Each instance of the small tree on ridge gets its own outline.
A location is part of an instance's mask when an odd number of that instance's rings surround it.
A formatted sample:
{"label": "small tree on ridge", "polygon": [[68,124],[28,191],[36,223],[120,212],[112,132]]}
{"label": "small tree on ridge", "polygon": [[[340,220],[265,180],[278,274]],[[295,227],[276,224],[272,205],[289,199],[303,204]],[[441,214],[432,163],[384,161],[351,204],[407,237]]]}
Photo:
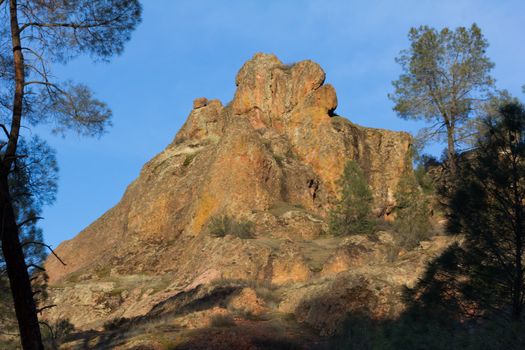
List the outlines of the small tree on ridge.
{"label": "small tree on ridge", "polygon": [[337,182],[341,189],[340,197],[330,215],[329,229],[332,234],[337,235],[362,234],[369,233],[373,230],[374,224],[372,214],[372,205],[373,197],[365,175],[357,163],[354,160],[346,162],[342,176]]}

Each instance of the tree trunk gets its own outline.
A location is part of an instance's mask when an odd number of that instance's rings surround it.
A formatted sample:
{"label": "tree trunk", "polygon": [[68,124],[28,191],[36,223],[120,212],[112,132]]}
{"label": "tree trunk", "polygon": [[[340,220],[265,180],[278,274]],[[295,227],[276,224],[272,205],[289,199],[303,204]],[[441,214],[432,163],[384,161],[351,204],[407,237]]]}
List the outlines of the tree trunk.
{"label": "tree trunk", "polygon": [[17,14],[17,0],[10,0],[10,21],[11,33],[15,79],[15,89],[10,133],[5,155],[3,160],[3,164],[7,171],[9,171],[16,155],[16,151],[20,128],[22,115],[24,92],[25,77],[24,64],[24,59],[22,51],[22,46],[20,36],[20,29]]}
{"label": "tree trunk", "polygon": [[13,162],[15,158],[21,122],[24,93],[24,62],[20,37],[20,32],[17,14],[17,0],[10,0],[10,16],[11,34],[15,72],[15,89],[11,127],[7,149],[0,165],[0,216],[2,248],[14,303],[15,311],[18,322],[21,341],[24,350],[42,350],[43,346],[38,318],[28,271],[19,237],[19,231],[16,220],[12,199],[10,194],[8,178]]}
{"label": "tree trunk", "polygon": [[457,165],[456,161],[457,161],[455,146],[455,136],[454,138],[455,129],[454,125],[452,123],[448,122],[447,124],[446,122],[447,134],[447,153],[450,172],[450,173],[453,177],[456,175]]}
{"label": "tree trunk", "polygon": [[522,317],[523,309],[523,295],[524,291],[523,282],[523,269],[522,265],[523,253],[522,228],[520,209],[521,203],[514,204],[517,208],[516,213],[517,215],[516,220],[517,222],[515,234],[515,245],[514,277],[512,289],[512,312],[511,317],[513,321],[520,322]]}
{"label": "tree trunk", "polygon": [[512,320],[516,322],[520,322],[522,317],[523,307],[523,275],[522,268],[521,257],[516,257],[515,265],[516,263],[514,282],[512,299]]}
{"label": "tree trunk", "polygon": [[523,202],[521,199],[523,195],[520,190],[522,185],[523,175],[520,171],[519,163],[523,160],[518,157],[513,157],[512,168],[513,181],[512,185],[513,187],[514,215],[515,221],[514,225],[515,229],[514,233],[515,249],[514,264],[515,266],[513,292],[512,299],[512,319],[517,322],[521,321],[523,310],[523,296],[524,292],[523,279],[524,277],[522,259],[523,259],[523,231],[524,227],[523,218]]}
{"label": "tree trunk", "polygon": [[39,324],[29,276],[18,234],[18,229],[14,214],[8,187],[6,174],[0,174],[0,218],[2,221],[2,248],[14,303],[15,311],[18,322],[19,329],[23,350],[39,350],[43,349]]}

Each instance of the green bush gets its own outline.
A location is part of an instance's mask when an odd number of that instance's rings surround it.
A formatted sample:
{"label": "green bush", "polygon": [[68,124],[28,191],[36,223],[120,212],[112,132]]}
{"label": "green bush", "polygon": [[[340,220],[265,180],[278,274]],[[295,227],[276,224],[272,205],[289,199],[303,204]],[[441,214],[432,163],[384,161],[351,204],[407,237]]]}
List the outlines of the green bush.
{"label": "green bush", "polygon": [[219,217],[215,217],[211,218],[208,228],[209,234],[215,237],[224,237],[229,233],[229,229],[231,225],[231,218],[227,216],[221,216]]}
{"label": "green bush", "polygon": [[365,175],[359,166],[355,161],[348,161],[345,166],[342,177],[338,180],[338,184],[341,188],[340,198],[333,209],[330,213],[329,231],[334,235],[365,234],[369,234],[373,232],[375,227],[375,221],[372,214],[372,207],[373,197]]}
{"label": "green bush", "polygon": [[423,191],[425,193],[429,194],[434,192],[434,185],[431,178],[430,177],[424,167],[420,165],[414,170],[414,174],[418,183]]}
{"label": "green bush", "polygon": [[413,249],[422,241],[430,238],[433,233],[433,229],[429,219],[431,215],[430,203],[422,191],[415,177],[410,174],[406,174],[400,180],[396,194],[396,207],[395,211],[396,215],[396,219],[394,224],[396,244],[406,249]]}
{"label": "green bush", "polygon": [[212,316],[211,315],[210,322],[211,326],[214,327],[231,327],[235,326],[235,321],[233,317],[231,315],[227,314],[217,314]]}
{"label": "green bush", "polygon": [[185,159],[182,165],[184,166],[182,167],[188,167],[193,161],[197,154],[198,153],[191,153],[193,154],[188,154]]}
{"label": "green bush", "polygon": [[253,222],[249,221],[238,221],[226,215],[214,217],[210,220],[208,227],[209,234],[215,237],[224,237],[229,234],[237,237],[243,239],[250,239],[255,237],[255,226]]}

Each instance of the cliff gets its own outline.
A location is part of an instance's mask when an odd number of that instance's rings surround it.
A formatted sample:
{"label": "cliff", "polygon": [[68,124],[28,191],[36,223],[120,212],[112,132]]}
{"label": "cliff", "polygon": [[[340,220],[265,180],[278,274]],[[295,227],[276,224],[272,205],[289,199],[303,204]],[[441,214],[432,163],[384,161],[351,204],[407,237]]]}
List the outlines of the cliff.
{"label": "cliff", "polygon": [[[347,160],[356,160],[365,171],[374,195],[374,207],[378,216],[388,216],[394,205],[394,195],[400,176],[411,172],[411,138],[407,133],[361,127],[335,114],[337,99],[335,89],[325,82],[325,74],[319,65],[311,61],[302,61],[292,65],[283,65],[274,55],[257,54],[240,69],[235,80],[237,87],[233,100],[225,107],[219,100],[195,99],[193,109],[172,143],[144,166],[138,178],[129,186],[120,202],[74,238],[61,244],[56,251],[67,264],[63,266],[52,256],[45,262],[51,286],[50,298],[58,307],[45,313],[49,319],[68,318],[80,329],[100,327],[104,321],[119,317],[132,318],[180,312],[188,302],[214,297],[216,302],[198,310],[193,322],[184,317],[184,327],[199,328],[209,315],[235,309],[235,297],[255,309],[254,314],[270,308],[254,294],[255,286],[279,290],[279,300],[272,310],[295,315],[296,322],[306,322],[324,334],[334,333],[348,310],[363,306],[379,317],[399,311],[400,306],[389,301],[399,299],[400,287],[415,282],[431,254],[406,255],[411,259],[402,264],[390,264],[387,258],[391,237],[385,232],[377,243],[360,236],[345,239],[326,236],[328,213],[338,195],[337,181]],[[230,235],[217,238],[209,234],[211,221],[226,215],[237,222],[254,222],[254,238],[244,239]],[[317,300],[329,290],[337,290],[333,305]],[[446,245],[442,243],[426,246],[427,251],[437,251]],[[332,320],[329,307],[339,308],[340,314]],[[328,321],[310,310],[312,306],[325,313]],[[216,296],[217,288],[224,294],[222,299]]]}
{"label": "cliff", "polygon": [[[341,176],[345,161],[352,159],[357,160],[366,172],[374,193],[377,210],[386,213],[393,204],[393,194],[400,176],[410,168],[410,136],[405,133],[360,127],[339,116],[333,116],[338,102],[334,88],[324,83],[325,74],[319,65],[310,61],[303,61],[290,66],[284,65],[273,55],[257,54],[241,68],[236,78],[237,91],[232,102],[225,107],[217,100],[197,99],[187,120],[171,145],[144,166],[139,177],[129,187],[119,203],[73,239],[60,244],[56,252],[69,263],[65,268],[51,257],[46,264],[51,283],[55,282],[80,269],[95,270],[98,264],[124,270],[126,265],[134,272],[159,272],[178,268],[171,259],[172,251],[180,245],[179,241],[190,241],[202,234],[210,218],[223,214],[255,222],[258,237],[273,236],[296,238],[315,238],[324,233],[323,221],[337,193],[336,180]],[[287,207],[296,208],[293,228],[281,224],[271,209]],[[151,253],[144,252],[144,246],[155,247]]]}

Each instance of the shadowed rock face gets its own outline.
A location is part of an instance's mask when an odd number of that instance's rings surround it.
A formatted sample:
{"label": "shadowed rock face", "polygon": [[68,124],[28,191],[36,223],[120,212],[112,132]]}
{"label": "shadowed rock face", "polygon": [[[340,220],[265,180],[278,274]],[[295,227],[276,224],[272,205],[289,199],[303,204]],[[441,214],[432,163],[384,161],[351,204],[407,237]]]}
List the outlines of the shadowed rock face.
{"label": "shadowed rock face", "polygon": [[[190,285],[204,275],[216,275],[222,278],[250,279],[280,284],[307,280],[319,271],[309,269],[299,247],[292,242],[317,238],[327,230],[325,220],[338,192],[336,181],[341,176],[346,160],[356,160],[366,172],[373,192],[378,215],[389,211],[394,204],[393,195],[400,177],[411,168],[410,148],[412,139],[406,133],[360,127],[334,114],[337,104],[336,90],[325,82],[325,74],[319,65],[311,61],[302,61],[292,65],[284,65],[274,55],[258,54],[244,64],[236,78],[237,91],[232,102],[224,107],[219,100],[196,99],[191,113],[172,143],[144,166],[139,177],[130,185],[120,202],[74,238],[61,244],[56,251],[68,265],[63,267],[51,256],[45,264],[52,284],[74,281],[93,281],[110,276],[173,274],[170,290],[177,291]],[[255,223],[256,240],[241,240],[230,236],[220,239],[210,237],[207,232],[210,219],[219,215],[228,215],[239,220],[249,220]]]}

